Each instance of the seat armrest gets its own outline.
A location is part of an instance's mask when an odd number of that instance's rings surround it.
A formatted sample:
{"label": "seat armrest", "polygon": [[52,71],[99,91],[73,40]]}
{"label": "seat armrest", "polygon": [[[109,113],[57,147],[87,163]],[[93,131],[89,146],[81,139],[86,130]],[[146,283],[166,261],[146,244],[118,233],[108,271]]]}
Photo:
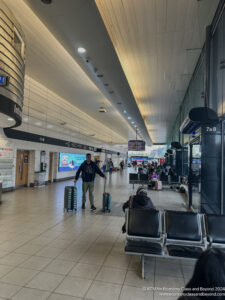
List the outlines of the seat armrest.
{"label": "seat armrest", "polygon": [[125,211],[125,221],[126,231],[126,235],[128,235],[128,220],[129,208],[126,208]]}
{"label": "seat armrest", "polygon": [[207,240],[209,240],[209,243],[208,248],[212,248],[213,240],[211,236],[209,235],[207,235]]}
{"label": "seat armrest", "polygon": [[167,237],[167,233],[165,232],[162,233],[163,245],[167,244],[166,243]]}

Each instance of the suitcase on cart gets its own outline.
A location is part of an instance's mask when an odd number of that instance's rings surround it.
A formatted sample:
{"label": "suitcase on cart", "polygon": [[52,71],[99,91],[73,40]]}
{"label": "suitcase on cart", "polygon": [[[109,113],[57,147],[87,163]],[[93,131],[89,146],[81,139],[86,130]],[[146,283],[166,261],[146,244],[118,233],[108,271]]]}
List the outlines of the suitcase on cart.
{"label": "suitcase on cart", "polygon": [[106,192],[106,180],[105,178],[104,185],[103,199],[102,202],[102,211],[105,212],[110,212],[111,210],[111,196],[110,194]]}
{"label": "suitcase on cart", "polygon": [[69,211],[76,211],[77,209],[77,190],[76,186],[66,186],[64,192],[64,210]]}

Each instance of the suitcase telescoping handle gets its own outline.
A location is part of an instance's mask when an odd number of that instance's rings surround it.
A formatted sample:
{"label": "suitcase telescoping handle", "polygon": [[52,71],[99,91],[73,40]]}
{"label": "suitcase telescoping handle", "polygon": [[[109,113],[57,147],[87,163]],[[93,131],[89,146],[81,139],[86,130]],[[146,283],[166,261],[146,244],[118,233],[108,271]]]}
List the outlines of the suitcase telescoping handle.
{"label": "suitcase telescoping handle", "polygon": [[106,191],[106,178],[104,178],[104,195]]}

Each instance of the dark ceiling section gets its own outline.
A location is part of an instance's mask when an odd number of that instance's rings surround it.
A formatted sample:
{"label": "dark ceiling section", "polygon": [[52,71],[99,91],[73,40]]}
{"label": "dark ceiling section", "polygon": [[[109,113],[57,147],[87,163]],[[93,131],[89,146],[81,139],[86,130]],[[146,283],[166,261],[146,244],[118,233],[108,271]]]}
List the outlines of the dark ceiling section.
{"label": "dark ceiling section", "polygon": [[[103,93],[120,112],[125,118],[129,115],[141,131],[147,144],[151,144],[150,138],[147,131],[146,127],[124,73],[114,48],[105,27],[98,10],[93,0],[53,0],[51,5],[43,4],[41,0],[24,0],[26,2],[57,39],[77,62],[96,85],[100,88]],[[84,55],[80,55],[77,51],[78,46],[84,47],[87,51]],[[126,117],[123,112],[125,109],[127,112]]]}

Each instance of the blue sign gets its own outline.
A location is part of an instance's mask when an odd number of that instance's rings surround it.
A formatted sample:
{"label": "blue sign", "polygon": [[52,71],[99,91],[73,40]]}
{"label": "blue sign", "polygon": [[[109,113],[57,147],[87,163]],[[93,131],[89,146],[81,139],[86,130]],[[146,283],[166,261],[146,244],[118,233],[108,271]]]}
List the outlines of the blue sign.
{"label": "blue sign", "polygon": [[0,77],[0,83],[1,85],[5,85],[6,83],[6,76],[2,75]]}
{"label": "blue sign", "polygon": [[64,171],[73,171],[77,170],[82,163],[86,160],[86,155],[80,154],[64,153],[60,153],[59,158],[59,165],[58,170],[59,172]]}

